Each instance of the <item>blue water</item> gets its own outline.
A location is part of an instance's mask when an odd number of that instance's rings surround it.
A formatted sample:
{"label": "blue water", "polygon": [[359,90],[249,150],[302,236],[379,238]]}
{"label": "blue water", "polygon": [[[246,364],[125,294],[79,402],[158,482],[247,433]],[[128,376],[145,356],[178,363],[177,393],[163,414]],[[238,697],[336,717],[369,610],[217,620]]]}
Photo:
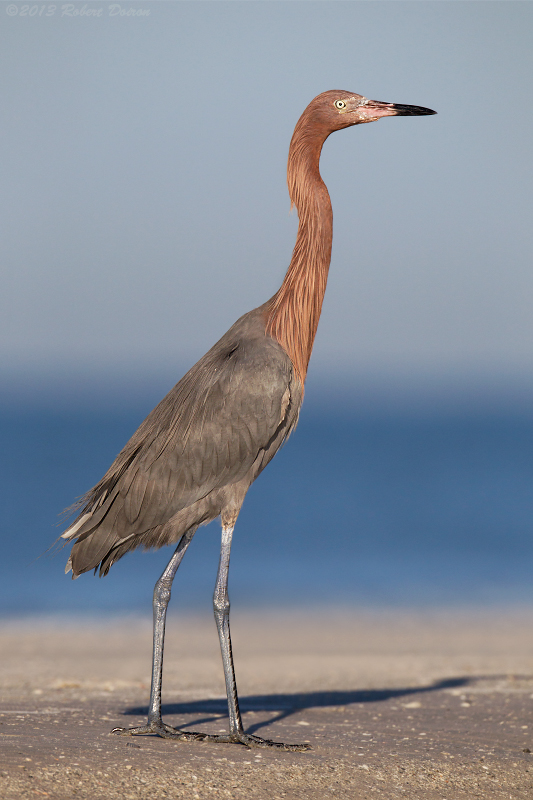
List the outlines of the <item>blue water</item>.
{"label": "blue water", "polygon": [[[230,573],[230,591],[233,608],[270,605],[433,606],[533,603],[533,418],[506,409],[485,414],[480,411],[428,415],[383,411],[335,412],[329,408],[305,407],[296,433],[250,489],[237,524]],[[128,554],[101,580],[88,574],[74,582],[63,574],[68,551],[43,554],[61,532],[58,514],[99,479],[111,461],[150,408],[87,411],[4,408],[0,415],[2,507],[2,560],[0,570],[0,614],[92,612],[96,613],[149,612],[154,583],[172,551]],[[173,606],[208,610],[216,571],[219,540],[218,522],[199,530],[174,582]]]}

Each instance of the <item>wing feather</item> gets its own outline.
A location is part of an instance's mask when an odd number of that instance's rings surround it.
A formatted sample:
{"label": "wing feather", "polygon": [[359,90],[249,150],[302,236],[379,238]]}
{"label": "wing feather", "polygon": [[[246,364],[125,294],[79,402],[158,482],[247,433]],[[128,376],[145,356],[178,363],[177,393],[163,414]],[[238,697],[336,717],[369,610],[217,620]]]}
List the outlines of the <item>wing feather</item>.
{"label": "wing feather", "polygon": [[[263,335],[251,337],[234,330],[246,318],[242,319],[193,367],[150,414],[117,457],[98,485],[86,496],[85,503],[72,527],[77,542],[72,553],[74,574],[96,566],[112,548],[118,548],[122,542],[168,523],[180,511],[196,503],[213,491],[242,480],[264,452],[266,465],[295,423],[300,401],[299,397],[294,420],[289,426],[285,416],[288,406],[287,393],[294,380],[291,362],[279,345]],[[76,527],[83,515],[89,515],[80,527]],[[273,441],[280,440],[271,454]],[[81,559],[80,543],[85,542]],[[89,539],[94,540],[92,553]]]}

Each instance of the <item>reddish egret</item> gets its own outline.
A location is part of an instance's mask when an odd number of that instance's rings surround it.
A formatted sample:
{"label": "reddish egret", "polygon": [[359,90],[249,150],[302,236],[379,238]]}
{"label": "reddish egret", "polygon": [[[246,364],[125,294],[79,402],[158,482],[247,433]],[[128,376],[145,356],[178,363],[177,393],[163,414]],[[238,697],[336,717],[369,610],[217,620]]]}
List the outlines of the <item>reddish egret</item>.
{"label": "reddish egret", "polygon": [[[328,91],[316,97],[300,116],[291,141],[288,159],[288,185],[290,198],[300,217],[297,238],[290,265],[279,291],[263,305],[242,316],[197,364],[182,378],[139,427],[98,484],[84,496],[79,506],[80,514],[62,538],[75,541],[67,567],[75,576],[98,567],[102,577],[122,555],[140,546],[150,549],[177,543],[174,554],[155,586],[153,599],[154,631],[151,693],[147,725],[125,729],[113,729],[120,734],[157,734],[166,738],[240,743],[246,746],[304,750],[308,745],[290,745],[263,739],[244,731],[239,709],[229,628],[228,570],[233,529],[246,492],[296,426],[304,392],[304,383],[326,287],[332,244],[332,211],[329,195],[318,168],[323,143],[332,132],[387,116],[435,114],[429,108],[372,101],[347,91]],[[165,619],[173,579],[197,528],[220,516],[222,528],[221,551],[213,601],[224,670],[229,712],[229,734],[211,735],[174,728],[161,721],[161,694]]]}

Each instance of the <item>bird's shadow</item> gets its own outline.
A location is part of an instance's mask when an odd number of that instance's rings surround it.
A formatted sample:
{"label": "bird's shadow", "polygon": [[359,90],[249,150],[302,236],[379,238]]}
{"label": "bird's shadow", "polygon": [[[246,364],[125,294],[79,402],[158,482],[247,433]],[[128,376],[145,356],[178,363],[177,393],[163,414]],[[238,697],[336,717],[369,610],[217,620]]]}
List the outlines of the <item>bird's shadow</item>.
{"label": "bird's shadow", "polygon": [[[242,712],[253,711],[279,712],[271,718],[250,726],[246,732],[253,733],[259,729],[283,720],[304,709],[378,702],[449,689],[465,687],[473,681],[472,677],[456,677],[435,682],[430,685],[389,689],[314,692],[286,694],[250,695],[240,697],[239,704]],[[227,714],[227,704],[224,697],[186,702],[163,704],[162,711],[163,716],[170,715],[199,714],[199,718],[186,724],[187,728],[204,723],[212,722]],[[134,716],[146,716],[148,712],[147,706],[136,706],[126,710],[123,714]]]}

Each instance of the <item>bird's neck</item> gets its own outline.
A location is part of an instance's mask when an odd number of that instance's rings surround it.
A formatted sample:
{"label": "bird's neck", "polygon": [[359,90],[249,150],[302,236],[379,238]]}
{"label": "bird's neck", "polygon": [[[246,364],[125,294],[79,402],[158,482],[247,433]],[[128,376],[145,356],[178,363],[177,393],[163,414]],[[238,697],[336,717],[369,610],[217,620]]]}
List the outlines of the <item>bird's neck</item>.
{"label": "bird's neck", "polygon": [[268,304],[267,333],[279,342],[286,351],[303,386],[322,308],[331,257],[332,237],[332,210],[328,191],[319,173],[319,159],[325,137],[311,130],[300,121],[295,130],[290,146],[288,164],[288,186],[292,204],[296,206],[299,218],[298,233],[291,261],[281,287]]}

